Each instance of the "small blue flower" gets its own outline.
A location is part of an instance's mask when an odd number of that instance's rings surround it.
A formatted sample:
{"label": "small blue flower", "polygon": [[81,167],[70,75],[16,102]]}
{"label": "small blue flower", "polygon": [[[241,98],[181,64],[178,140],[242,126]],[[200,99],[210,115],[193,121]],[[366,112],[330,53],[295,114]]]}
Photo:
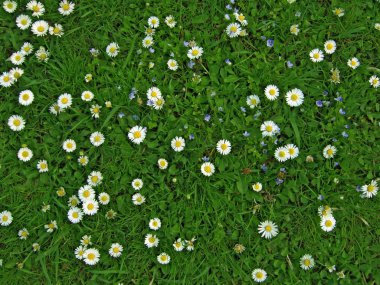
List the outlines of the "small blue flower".
{"label": "small blue flower", "polygon": [[204,118],[205,121],[209,122],[211,118],[211,115],[210,114],[206,114]]}
{"label": "small blue flower", "polygon": [[139,119],[139,116],[135,114],[133,116],[132,114],[132,119],[136,121],[140,120]]}
{"label": "small blue flower", "polygon": [[231,65],[233,63],[229,60],[231,59],[226,59],[225,62],[227,65]]}
{"label": "small blue flower", "polygon": [[301,16],[301,12],[299,11],[298,10],[295,14],[296,17],[300,17]]}
{"label": "small blue flower", "polygon": [[291,61],[287,61],[287,66],[288,68],[292,68],[294,66],[292,62]]}
{"label": "small blue flower", "polygon": [[156,82],[156,78],[154,76],[151,81],[154,82]]}
{"label": "small blue flower", "polygon": [[196,63],[190,60],[187,64],[187,65],[191,70],[194,66],[195,64]]}
{"label": "small blue flower", "polygon": [[261,170],[264,172],[268,171],[267,170],[267,166],[264,164],[261,165]]}
{"label": "small blue flower", "polygon": [[193,135],[195,134],[189,134],[189,140],[193,140],[195,136]]}
{"label": "small blue flower", "polygon": [[356,191],[359,192],[361,191],[361,185],[357,185],[356,187]]}
{"label": "small blue flower", "polygon": [[346,114],[345,110],[341,108],[339,111],[339,112],[341,115],[345,115]]}
{"label": "small blue flower", "polygon": [[250,133],[246,131],[243,133],[244,138],[245,137],[249,137],[250,135]]}
{"label": "small blue flower", "polygon": [[283,183],[284,181],[284,180],[277,177],[276,180],[276,184],[279,185]]}
{"label": "small blue flower", "polygon": [[328,90],[324,90],[323,93],[324,96],[327,96],[329,94]]}
{"label": "small blue flower", "polygon": [[202,156],[202,160],[205,162],[208,162],[209,161],[209,157],[205,156],[203,158]]}
{"label": "small blue flower", "polygon": [[318,197],[318,200],[322,201],[323,199],[324,201],[324,197],[321,193]]}
{"label": "small blue flower", "polygon": [[149,48],[149,52],[152,53],[156,52],[155,51],[153,48]]}
{"label": "small blue flower", "polygon": [[265,36],[261,36],[262,41],[263,40],[266,40],[266,37]]}
{"label": "small blue flower", "polygon": [[343,98],[340,96],[334,99],[339,102],[343,102]]}
{"label": "small blue flower", "polygon": [[235,0],[230,0],[231,5],[232,4],[235,4]]}
{"label": "small blue flower", "polygon": [[153,100],[148,100],[147,103],[148,106],[152,106],[154,104]]}
{"label": "small blue flower", "polygon": [[229,4],[227,4],[226,7],[226,9],[231,10],[232,10],[232,6]]}
{"label": "small blue flower", "polygon": [[245,113],[246,112],[246,108],[242,106],[240,108],[243,113]]}
{"label": "small blue flower", "polygon": [[223,107],[219,106],[221,107],[218,107],[218,111],[221,112],[223,112]]}
{"label": "small blue flower", "polygon": [[230,20],[230,15],[229,14],[225,14],[225,18],[226,20]]}
{"label": "small blue flower", "polygon": [[267,145],[264,141],[261,141],[260,144],[263,148],[264,147]]}
{"label": "small blue flower", "polygon": [[135,94],[131,92],[129,95],[129,99],[132,100],[135,98]]}
{"label": "small blue flower", "polygon": [[316,103],[316,104],[318,107],[322,107],[323,106],[323,102],[321,100],[317,100]]}
{"label": "small blue flower", "polygon": [[344,138],[348,138],[349,137],[348,133],[347,133],[344,131],[343,130],[342,135]]}
{"label": "small blue flower", "polygon": [[118,116],[119,118],[123,118],[125,115],[125,113],[121,112],[119,112]]}
{"label": "small blue flower", "polygon": [[287,173],[286,168],[280,168],[280,171],[284,173]]}
{"label": "small blue flower", "polygon": [[339,141],[335,138],[332,138],[333,143],[334,142],[336,142]]}
{"label": "small blue flower", "polygon": [[274,40],[272,39],[268,39],[267,42],[267,46],[269,47],[273,47],[274,44]]}
{"label": "small blue flower", "polygon": [[189,46],[189,42],[185,41],[183,43],[185,47],[188,47]]}
{"label": "small blue flower", "polygon": [[239,11],[239,9],[238,8],[234,8],[234,13],[238,13]]}
{"label": "small blue flower", "polygon": [[334,165],[334,167],[339,167],[339,163],[337,162],[335,162]]}
{"label": "small blue flower", "polygon": [[350,125],[346,124],[345,127],[347,129],[351,128],[350,127]]}

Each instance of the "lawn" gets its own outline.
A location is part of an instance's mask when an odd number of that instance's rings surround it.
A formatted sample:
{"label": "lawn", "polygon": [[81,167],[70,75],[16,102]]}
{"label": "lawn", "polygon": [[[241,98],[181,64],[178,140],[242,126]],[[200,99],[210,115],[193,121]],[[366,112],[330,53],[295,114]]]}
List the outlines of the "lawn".
{"label": "lawn", "polygon": [[[380,284],[380,207],[377,195],[380,169],[380,100],[380,1],[368,0],[336,1],[267,0],[249,1],[193,0],[157,0],[146,2],[140,0],[38,1],[3,1],[0,11],[0,204],[0,284],[257,284]],[[28,51],[26,41],[34,48]]]}

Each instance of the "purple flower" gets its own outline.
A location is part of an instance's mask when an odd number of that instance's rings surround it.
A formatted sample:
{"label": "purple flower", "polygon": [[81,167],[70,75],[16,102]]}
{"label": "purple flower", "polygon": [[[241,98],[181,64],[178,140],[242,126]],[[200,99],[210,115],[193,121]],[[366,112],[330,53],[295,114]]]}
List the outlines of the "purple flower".
{"label": "purple flower", "polygon": [[345,127],[347,129],[351,128],[350,127],[350,125],[346,124]]}
{"label": "purple flower", "polygon": [[232,4],[235,4],[235,0],[230,0],[231,5]]}
{"label": "purple flower", "polygon": [[274,40],[272,39],[268,39],[267,42],[267,47],[273,47],[274,43]]}
{"label": "purple flower", "polygon": [[260,142],[261,147],[265,147],[267,144],[263,141]]}
{"label": "purple flower", "polygon": [[343,130],[342,135],[344,138],[348,138],[349,137],[348,133],[347,133],[344,131]]}
{"label": "purple flower", "polygon": [[327,96],[329,92],[326,90],[324,90],[323,93],[324,96]]}
{"label": "purple flower", "polygon": [[249,137],[250,135],[250,133],[246,131],[243,133],[244,138],[245,137]]}
{"label": "purple flower", "polygon": [[242,106],[240,108],[243,113],[245,113],[246,112],[246,108]]}
{"label": "purple flower", "polygon": [[233,63],[229,60],[231,59],[226,59],[225,62],[227,65],[231,65]]}
{"label": "purple flower", "polygon": [[336,138],[332,138],[333,143],[334,142],[337,142],[337,139]]}
{"label": "purple flower", "polygon": [[221,112],[223,112],[223,107],[219,106],[221,107],[218,107],[218,111]]}
{"label": "purple flower", "polygon": [[202,156],[202,160],[205,162],[208,162],[209,161],[209,157],[205,156],[203,158]]}
{"label": "purple flower", "polygon": [[339,112],[341,115],[345,115],[346,114],[345,110],[341,108],[339,111]]}
{"label": "purple flower", "polygon": [[294,66],[292,62],[291,61],[287,61],[287,66],[288,68],[292,68]]}
{"label": "purple flower", "polygon": [[153,48],[149,48],[149,52],[152,53],[156,52],[155,51]]}
{"label": "purple flower", "polygon": [[139,119],[139,116],[135,114],[133,116],[132,114],[132,119],[136,121],[140,120]]}
{"label": "purple flower", "polygon": [[339,102],[343,102],[343,98],[340,96],[334,99]]}
{"label": "purple flower", "polygon": [[339,167],[339,163],[337,162],[335,162],[334,165],[334,167]]}
{"label": "purple flower", "polygon": [[261,170],[264,172],[268,171],[267,170],[267,166],[264,164],[261,165]]}
{"label": "purple flower", "polygon": [[276,180],[276,184],[279,185],[283,183],[284,181],[284,180],[277,177]]}
{"label": "purple flower", "polygon": [[194,66],[195,64],[196,63],[190,60],[187,64],[187,65],[191,70]]}
{"label": "purple flower", "polygon": [[316,103],[316,104],[318,107],[322,107],[323,106],[323,102],[321,100],[317,100]]}
{"label": "purple flower", "polygon": [[153,100],[148,100],[147,103],[148,106],[152,106],[154,104]]}
{"label": "purple flower", "polygon": [[129,99],[132,100],[135,98],[135,94],[131,92],[129,95]]}
{"label": "purple flower", "polygon": [[185,47],[188,47],[189,46],[189,42],[185,41],[183,43]]}
{"label": "purple flower", "polygon": [[230,18],[229,14],[225,14],[225,18],[226,20],[230,20]]}
{"label": "purple flower", "polygon": [[234,8],[234,13],[238,13],[239,12],[238,8]]}
{"label": "purple flower", "polygon": [[205,121],[209,122],[211,118],[211,115],[210,114],[206,114],[204,118]]}
{"label": "purple flower", "polygon": [[284,173],[287,173],[286,168],[280,168],[280,171]]}
{"label": "purple flower", "polygon": [[262,41],[263,40],[266,40],[266,37],[265,36],[261,36]]}
{"label": "purple flower", "polygon": [[126,114],[122,112],[121,111],[118,115],[119,118],[123,118],[125,115]]}
{"label": "purple flower", "polygon": [[361,191],[361,185],[357,185],[356,187],[356,191],[359,192]]}
{"label": "purple flower", "polygon": [[226,9],[231,10],[232,10],[232,7],[229,3],[227,6],[226,4]]}
{"label": "purple flower", "polygon": [[318,200],[322,201],[323,199],[324,201],[324,196],[320,194],[318,197]]}
{"label": "purple flower", "polygon": [[193,135],[195,134],[189,134],[189,140],[193,140],[195,136]]}

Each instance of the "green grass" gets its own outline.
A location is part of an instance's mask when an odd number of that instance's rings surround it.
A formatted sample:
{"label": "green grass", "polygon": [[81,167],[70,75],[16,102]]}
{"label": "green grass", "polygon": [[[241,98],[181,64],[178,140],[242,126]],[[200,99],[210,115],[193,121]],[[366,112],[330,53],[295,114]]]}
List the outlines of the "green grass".
{"label": "green grass", "polygon": [[[248,36],[231,39],[223,31],[230,21],[224,19],[227,2],[218,0],[196,1],[155,0],[148,5],[143,1],[99,0],[78,2],[73,14],[63,18],[57,11],[57,1],[44,1],[47,12],[40,19],[64,25],[65,33],[60,39],[50,36],[39,38],[16,27],[15,18],[25,10],[26,1],[18,1],[19,7],[13,15],[0,10],[0,59],[1,73],[13,67],[6,59],[27,40],[36,48],[46,46],[52,55],[47,63],[40,63],[31,55],[22,66],[26,73],[13,87],[0,89],[0,147],[0,211],[10,210],[15,220],[9,227],[0,227],[0,259],[4,260],[0,272],[0,284],[174,284],[252,284],[251,271],[261,267],[268,272],[267,284],[380,284],[380,226],[378,197],[363,200],[355,188],[379,177],[379,91],[368,84],[369,76],[379,73],[380,32],[373,25],[380,20],[380,3],[371,0],[333,1],[299,1],[290,5],[285,0],[237,1],[248,22]],[[111,201],[94,216],[86,216],[80,224],[71,224],[67,218],[67,201],[85,182],[92,169],[101,171],[105,180],[95,191],[110,193]],[[101,252],[100,262],[92,267],[74,258],[74,251],[82,236],[91,235],[94,246]],[[158,16],[161,22],[155,36],[155,53],[151,54],[141,46],[147,19],[153,15]],[[321,205],[331,205],[338,226],[330,234],[320,230],[317,208]],[[275,147],[289,143],[298,144],[301,153],[297,159],[280,163],[273,158]],[[318,64],[310,62],[309,53],[314,48],[323,49],[323,44],[328,38],[337,41],[337,51]],[[146,106],[145,92],[151,86],[159,86],[167,102],[161,112]],[[146,249],[143,237],[149,232],[148,220],[159,216],[163,226],[157,233],[160,243],[158,248]],[[186,66],[188,60],[183,41],[195,40],[206,52],[192,70]],[[49,113],[49,108],[62,93],[71,93],[74,97],[72,108],[56,116]],[[258,223],[268,219],[279,225],[279,235],[269,241],[261,238],[257,231]],[[261,139],[260,124],[273,119],[281,128],[277,146],[272,139]],[[138,176],[144,180],[143,194],[148,201],[140,207],[132,205],[131,197],[135,192],[129,183]],[[283,96],[291,88],[300,88],[305,94],[305,102],[301,107],[290,109]],[[128,141],[128,129],[136,125],[147,126],[148,134],[141,146]],[[175,252],[172,245],[176,238],[190,239],[197,236],[194,252]],[[26,129],[14,133],[6,124],[12,114],[22,115],[26,120]],[[35,93],[35,101],[28,108],[18,104],[18,93],[27,88]],[[232,154],[223,157],[216,152],[215,143],[224,137],[232,142]],[[199,170],[205,155],[216,165],[216,173],[208,179]],[[280,98],[273,102],[266,99],[263,90],[267,84],[276,84],[280,89]],[[27,164],[17,160],[17,152],[23,143],[33,150],[34,156]],[[299,258],[308,252],[317,263],[311,271],[303,271],[299,265]],[[176,154],[169,146],[174,136],[183,136],[186,140],[186,150]],[[100,148],[92,147],[88,138],[93,131],[101,131],[107,138]],[[122,258],[114,259],[108,255],[108,249],[115,241],[125,246]],[[106,55],[105,48],[113,40],[120,45],[120,53],[114,60]],[[76,140],[78,149],[68,156],[61,147],[63,141],[69,138]],[[323,159],[322,150],[329,143],[339,148],[333,160]],[[245,102],[249,94],[257,94],[261,100],[259,109],[250,109]],[[169,72],[166,63],[172,51],[180,65],[179,71]],[[334,66],[341,70],[341,84],[330,83],[330,71]],[[49,173],[39,174],[35,165],[40,158],[49,162]],[[166,251],[171,257],[170,265],[159,265],[155,256]],[[103,106],[99,120],[92,119],[89,109],[95,103]],[[83,102],[79,95],[85,90],[92,90],[96,97],[91,103]],[[138,88],[143,105],[127,97],[132,87]],[[77,162],[80,150],[90,157],[90,162],[84,169]],[[347,60],[355,56],[361,60],[361,66],[354,71],[347,66]],[[347,276],[339,280],[335,272],[330,274],[324,265],[334,265]],[[44,225],[56,219],[59,229],[51,234],[45,232]],[[163,19],[171,14],[175,17],[178,26],[169,30]],[[169,160],[169,168],[161,172],[156,165],[160,156]],[[26,241],[18,239],[17,231],[25,227],[31,233]],[[105,214],[110,208],[118,212],[115,220],[106,220]],[[298,23],[301,31],[298,36],[290,35],[289,27]],[[247,248],[241,255],[235,254],[233,248],[238,242]],[[263,192],[252,192],[251,185],[258,181],[263,184]],[[276,185],[282,166],[287,170],[283,184]],[[317,108],[315,100],[331,101],[331,107]],[[331,12],[336,7],[345,8],[345,15],[339,18]],[[92,58],[88,50],[94,47],[102,51],[98,58]],[[269,48],[261,36],[274,39],[274,48]],[[68,194],[60,199],[55,192],[63,186]],[[32,251],[33,242],[39,242],[42,248],[37,254]],[[41,212],[42,203],[50,204],[51,210],[46,213]],[[193,72],[202,76],[199,84],[192,81]],[[93,73],[94,80],[86,84],[83,76]],[[314,163],[305,163],[308,155],[314,156]],[[112,102],[111,110],[103,105],[108,100]],[[334,100],[338,91],[344,102]],[[204,120],[205,114],[211,114],[210,123]],[[350,135],[347,139],[340,135],[344,130]],[[153,69],[148,68],[149,61],[156,63]],[[346,111],[345,117],[338,112],[341,107]],[[287,69],[288,59],[295,65]],[[261,209],[254,214],[253,210],[258,204]],[[265,162],[268,172],[260,170]],[[124,118],[117,117],[120,112],[126,113]],[[194,140],[187,139],[190,134],[196,135]],[[224,63],[228,57],[233,65]],[[16,266],[23,262],[22,270]]]}

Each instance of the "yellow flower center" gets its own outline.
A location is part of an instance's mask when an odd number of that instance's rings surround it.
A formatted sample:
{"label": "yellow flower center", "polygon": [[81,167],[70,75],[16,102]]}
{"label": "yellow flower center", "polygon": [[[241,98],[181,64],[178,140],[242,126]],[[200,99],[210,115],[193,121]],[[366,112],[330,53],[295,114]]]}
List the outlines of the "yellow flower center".
{"label": "yellow flower center", "polygon": [[212,169],[211,166],[207,165],[204,167],[204,171],[208,173],[211,173]]}
{"label": "yellow flower center", "polygon": [[32,7],[32,10],[35,12],[39,12],[40,11],[40,7],[37,5],[36,5]]}
{"label": "yellow flower center", "polygon": [[333,223],[332,222],[331,220],[326,220],[325,223],[326,228],[327,227],[331,227]]}
{"label": "yellow flower center", "polygon": [[58,27],[56,27],[53,29],[53,33],[56,34],[60,33],[61,31],[62,30]]}
{"label": "yellow flower center", "polygon": [[316,59],[319,59],[320,56],[319,53],[316,53],[312,56]]}
{"label": "yellow flower center", "polygon": [[176,141],[175,144],[175,145],[178,149],[182,144],[180,141]]}
{"label": "yellow flower center", "polygon": [[93,210],[94,208],[94,204],[90,203],[89,205],[88,203],[87,209],[89,210]]}
{"label": "yellow flower center", "polygon": [[90,191],[89,190],[85,190],[83,193],[83,196],[86,198],[90,196]]}
{"label": "yellow flower center", "polygon": [[30,51],[30,47],[29,46],[25,46],[23,50],[26,52],[29,52]]}
{"label": "yellow flower center", "polygon": [[37,30],[40,32],[44,32],[45,31],[45,27],[41,25],[42,26],[38,26]]}
{"label": "yellow flower center", "polygon": [[297,101],[298,99],[298,95],[296,94],[292,94],[291,97],[292,102],[293,101]]}
{"label": "yellow flower center", "polygon": [[98,181],[98,176],[92,176],[91,179],[92,182],[95,183]]}
{"label": "yellow flower center", "polygon": [[333,156],[333,150],[332,149],[328,149],[327,152],[327,154],[331,156],[332,154]]}
{"label": "yellow flower center", "polygon": [[154,243],[156,239],[153,237],[149,237],[149,239],[148,239],[150,243]]}
{"label": "yellow flower center", "polygon": [[251,102],[250,100],[251,105],[256,105],[257,101],[256,99],[251,99]]}
{"label": "yellow flower center", "polygon": [[95,254],[94,253],[90,253],[87,255],[87,259],[92,260],[96,259],[95,258]]}
{"label": "yellow flower center", "polygon": [[3,79],[4,82],[9,82],[10,81],[10,77],[8,76],[4,76]]}
{"label": "yellow flower center", "polygon": [[26,158],[27,157],[29,156],[29,152],[27,151],[23,151],[22,153],[22,157]]}
{"label": "yellow flower center", "polygon": [[142,135],[140,131],[135,131],[133,135],[135,139],[141,138]]}
{"label": "yellow flower center", "polygon": [[230,31],[236,33],[237,31],[237,26],[231,26]]}
{"label": "yellow flower center", "polygon": [[79,216],[78,212],[73,212],[72,217],[76,219],[79,217]]}
{"label": "yellow flower center", "polygon": [[276,90],[275,89],[271,89],[269,92],[270,95],[273,96],[276,94]]}
{"label": "yellow flower center", "polygon": [[373,192],[375,190],[375,186],[373,185],[368,185],[367,190],[369,192]]}
{"label": "yellow flower center", "polygon": [[70,6],[68,3],[66,3],[62,5],[62,9],[65,11],[69,10]]}
{"label": "yellow flower center", "polygon": [[257,272],[256,274],[256,278],[259,279],[263,278],[263,273],[261,272]]}
{"label": "yellow flower center", "polygon": [[271,132],[273,129],[274,128],[270,125],[267,125],[265,128],[265,129],[267,132]]}
{"label": "yellow flower center", "polygon": [[265,230],[266,232],[270,232],[272,229],[273,228],[269,225],[267,225],[266,227],[265,225]]}
{"label": "yellow flower center", "polygon": [[69,99],[65,97],[61,99],[61,103],[66,104],[67,104],[69,100],[67,100]]}
{"label": "yellow flower center", "polygon": [[27,101],[29,99],[29,95],[26,93],[22,95],[22,99],[25,101]]}
{"label": "yellow flower center", "polygon": [[114,253],[119,253],[119,251],[120,251],[118,247],[114,247],[113,250]]}
{"label": "yellow flower center", "polygon": [[16,61],[20,61],[21,60],[21,56],[20,55],[16,55],[15,58]]}
{"label": "yellow flower center", "polygon": [[8,216],[4,215],[2,218],[3,223],[4,222],[8,221]]}
{"label": "yellow flower center", "polygon": [[167,256],[166,255],[162,255],[161,258],[162,261],[166,261],[167,260]]}
{"label": "yellow flower center", "polygon": [[280,157],[285,157],[286,156],[286,152],[284,151],[280,151],[279,154]]}
{"label": "yellow flower center", "polygon": [[12,9],[13,7],[13,3],[7,3],[7,7],[8,9]]}
{"label": "yellow flower center", "polygon": [[228,148],[227,144],[223,143],[221,146],[222,151],[223,150],[226,150]]}
{"label": "yellow flower center", "polygon": [[41,169],[46,169],[47,168],[47,164],[45,163],[41,163],[40,166]]}
{"label": "yellow flower center", "polygon": [[333,49],[333,44],[332,43],[328,43],[326,46],[327,49],[329,50]]}
{"label": "yellow flower center", "polygon": [[95,114],[99,113],[99,109],[100,108],[97,107],[93,108],[93,113],[97,113]]}
{"label": "yellow flower center", "polygon": [[191,51],[193,52],[191,52],[193,56],[197,56],[199,53],[199,51],[195,49],[193,50]]}
{"label": "yellow flower center", "polygon": [[310,266],[311,262],[309,259],[305,259],[307,260],[304,260],[304,265],[306,266]]}
{"label": "yellow flower center", "polygon": [[114,53],[116,51],[116,47],[111,47],[110,49],[110,53]]}
{"label": "yellow flower center", "polygon": [[245,16],[243,15],[239,15],[238,18],[240,21],[244,21],[245,20]]}
{"label": "yellow flower center", "polygon": [[295,149],[294,148],[290,148],[289,150],[288,148],[288,151],[290,155],[294,155],[295,153]]}
{"label": "yellow flower center", "polygon": [[67,144],[67,148],[69,149],[73,148],[73,144],[70,142],[68,143]]}
{"label": "yellow flower center", "polygon": [[27,25],[28,22],[27,19],[22,19],[21,22],[22,25]]}
{"label": "yellow flower center", "polygon": [[20,126],[21,125],[21,121],[19,119],[15,119],[13,123],[16,127]]}

